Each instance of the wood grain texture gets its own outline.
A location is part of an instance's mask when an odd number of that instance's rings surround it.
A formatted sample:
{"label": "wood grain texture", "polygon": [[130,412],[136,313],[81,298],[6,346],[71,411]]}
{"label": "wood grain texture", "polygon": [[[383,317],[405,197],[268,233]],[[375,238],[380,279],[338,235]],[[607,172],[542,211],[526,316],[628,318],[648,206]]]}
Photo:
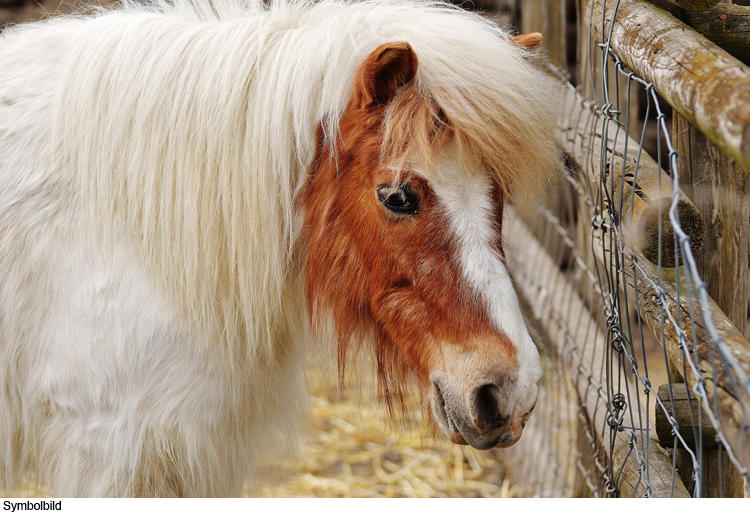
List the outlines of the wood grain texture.
{"label": "wood grain texture", "polygon": [[[678,426],[680,434],[686,445],[694,452],[698,451],[697,438],[700,432],[702,454],[701,487],[701,496],[705,498],[728,497],[744,497],[743,478],[730,462],[727,454],[719,447],[715,431],[704,414],[699,417],[700,403],[684,384],[672,384],[671,395],[669,385],[661,385],[658,390],[658,395],[663,401],[667,409],[666,414],[659,405],[656,409],[655,429],[661,445],[666,448],[674,448],[675,442],[672,423],[669,419],[673,417]],[[692,493],[696,490],[692,459],[683,448],[682,442],[678,440],[676,449],[672,454],[678,456],[678,469],[687,489]]]}
{"label": "wood grain texture", "polygon": [[750,177],[741,167],[721,153],[706,137],[679,114],[673,117],[673,139],[679,154],[677,163],[684,190],[700,212],[706,222],[704,250],[695,256],[699,272],[706,283],[710,295],[740,332],[744,334],[747,318],[747,292],[750,288],[750,270],[747,264],[750,254]]}
{"label": "wood grain texture", "polygon": [[[707,418],[703,415],[699,426],[699,414],[700,402],[696,397],[690,393],[685,384],[672,384],[671,397],[669,384],[659,386],[657,394],[666,406],[667,412],[665,413],[661,406],[657,406],[655,417],[655,429],[661,445],[666,448],[673,448],[675,444],[672,422],[669,418],[674,418],[681,436],[687,446],[694,451],[698,448],[696,437],[700,429],[702,442],[701,447],[707,449],[716,447],[716,432]],[[677,440],[677,447],[683,447],[682,441]]]}
{"label": "wood grain texture", "polygon": [[696,11],[708,9],[720,3],[722,0],[665,0],[671,4],[686,10]]}
{"label": "wood grain texture", "polygon": [[594,12],[590,21],[593,34],[599,41],[611,33],[611,47],[636,74],[651,83],[673,108],[685,116],[716,144],[724,152],[746,170],[750,170],[750,68],[682,22],[644,0],[621,0],[617,3],[603,0],[589,0]]}
{"label": "wood grain texture", "polygon": [[553,62],[560,66],[566,67],[566,5],[564,0],[526,0],[522,6],[521,33],[541,32],[543,36],[543,46]]}
{"label": "wood grain texture", "polygon": [[746,64],[750,63],[750,7],[728,4],[721,4],[704,11],[685,11],[683,19],[688,25],[713,42]]}

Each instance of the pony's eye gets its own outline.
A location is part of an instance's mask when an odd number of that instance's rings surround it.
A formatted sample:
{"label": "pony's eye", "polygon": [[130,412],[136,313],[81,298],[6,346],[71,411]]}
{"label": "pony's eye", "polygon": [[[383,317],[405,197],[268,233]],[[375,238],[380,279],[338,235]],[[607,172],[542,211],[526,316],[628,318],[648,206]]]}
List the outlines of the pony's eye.
{"label": "pony's eye", "polygon": [[378,188],[377,193],[378,199],[383,206],[395,213],[405,215],[416,215],[419,210],[419,198],[416,192],[408,185],[385,185]]}

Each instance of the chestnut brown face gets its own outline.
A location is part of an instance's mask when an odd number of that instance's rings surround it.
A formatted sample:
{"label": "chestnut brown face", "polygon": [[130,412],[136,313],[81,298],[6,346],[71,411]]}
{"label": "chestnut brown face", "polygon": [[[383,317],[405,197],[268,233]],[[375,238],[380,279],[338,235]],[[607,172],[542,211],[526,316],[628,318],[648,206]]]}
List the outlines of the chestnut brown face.
{"label": "chestnut brown face", "polygon": [[406,43],[386,44],[371,54],[360,69],[351,102],[340,123],[341,135],[333,155],[329,146],[321,140],[304,197],[305,220],[304,229],[309,244],[307,266],[309,308],[312,315],[331,313],[338,336],[341,357],[353,335],[374,338],[379,372],[386,385],[414,374],[426,388],[433,418],[452,441],[482,449],[513,444],[520,438],[521,430],[535,402],[541,373],[538,354],[526,331],[514,291],[503,260],[500,231],[503,195],[480,167],[461,158],[448,127],[435,131],[444,133],[442,153],[430,169],[411,159],[398,168],[382,161],[380,133],[385,107],[400,90],[414,90],[417,57]]}

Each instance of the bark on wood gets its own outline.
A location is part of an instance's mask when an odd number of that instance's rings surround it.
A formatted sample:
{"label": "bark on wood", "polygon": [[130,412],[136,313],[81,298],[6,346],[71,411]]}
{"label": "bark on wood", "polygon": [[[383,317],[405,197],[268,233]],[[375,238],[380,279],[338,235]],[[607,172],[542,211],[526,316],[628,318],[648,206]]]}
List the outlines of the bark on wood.
{"label": "bark on wood", "polygon": [[695,31],[662,10],[643,0],[621,0],[617,2],[590,0],[594,10],[590,23],[595,37],[600,41],[611,32],[611,47],[635,73],[651,83],[673,108],[683,114],[729,156],[740,164],[746,171],[750,171],[750,68]]}
{"label": "bark on wood", "polygon": [[715,6],[721,2],[721,0],[665,0],[671,4],[686,10],[695,11],[706,10],[711,8]]}
{"label": "bark on wood", "polygon": [[[556,345],[559,355],[575,385],[580,400],[595,436],[602,442],[601,430],[610,430],[607,420],[606,401],[601,394],[607,390],[600,382],[605,363],[606,339],[600,328],[600,323],[596,321],[570,283],[511,208],[507,213],[503,237],[511,265],[515,270],[515,281],[521,297],[529,304],[535,317],[543,322],[546,339]],[[640,462],[632,452],[629,435],[618,431],[614,436],[610,461],[616,475],[615,481],[622,497],[645,496],[645,474],[641,473]],[[690,497],[678,478],[672,488],[672,466],[655,436],[644,436],[643,432],[637,430],[633,436],[641,450],[647,441],[649,454],[647,460],[651,495],[655,497]],[[632,425],[628,411],[624,411],[622,425],[626,428]],[[598,446],[608,453],[610,449],[609,436],[606,443]]]}
{"label": "bark on wood", "polygon": [[727,4],[722,4],[705,11],[685,11],[683,20],[690,26],[704,36],[746,64],[750,61],[750,7]]}
{"label": "bark on wood", "polygon": [[[565,37],[566,23],[565,15],[566,9],[565,0],[527,0],[522,5],[522,12],[521,33],[541,32],[543,36],[542,45],[549,57],[557,64],[566,67],[566,41]],[[560,255],[559,264],[564,265],[567,256],[561,252],[569,251],[556,231],[550,231],[535,210],[522,210],[526,223],[551,254]],[[556,213],[558,217],[570,216],[569,209],[570,196],[564,192],[565,188],[559,187],[551,190],[539,198],[544,200],[545,206]]]}
{"label": "bark on wood", "polygon": [[[602,174],[607,178],[608,198],[612,203],[627,244],[644,255],[651,261],[667,267],[683,263],[675,257],[673,246],[674,233],[669,217],[669,210],[672,200],[672,181],[646,152],[639,151],[637,142],[627,137],[622,129],[614,121],[598,116],[589,103],[579,99],[570,89],[560,84],[562,111],[559,132],[560,144],[587,176],[591,185],[596,186]],[[690,237],[694,253],[699,253],[703,242],[703,220],[698,210],[685,195],[681,194],[679,199],[678,214],[683,229]],[[609,161],[602,166],[599,160],[604,151]]]}

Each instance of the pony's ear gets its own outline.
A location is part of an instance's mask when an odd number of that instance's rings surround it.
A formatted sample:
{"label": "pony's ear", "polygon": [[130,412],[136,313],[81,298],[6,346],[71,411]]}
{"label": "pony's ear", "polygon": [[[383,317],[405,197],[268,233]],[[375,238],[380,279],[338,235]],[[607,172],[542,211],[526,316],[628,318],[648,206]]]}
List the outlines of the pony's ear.
{"label": "pony's ear", "polygon": [[373,107],[387,104],[393,97],[398,89],[412,80],[415,76],[418,65],[417,57],[410,45],[406,42],[395,42],[382,45],[370,54],[358,71],[355,83],[354,103],[359,107]]}
{"label": "pony's ear", "polygon": [[537,32],[532,32],[534,33],[523,34],[513,37],[517,45],[532,50],[539,48],[542,43],[543,38],[541,33]]}

